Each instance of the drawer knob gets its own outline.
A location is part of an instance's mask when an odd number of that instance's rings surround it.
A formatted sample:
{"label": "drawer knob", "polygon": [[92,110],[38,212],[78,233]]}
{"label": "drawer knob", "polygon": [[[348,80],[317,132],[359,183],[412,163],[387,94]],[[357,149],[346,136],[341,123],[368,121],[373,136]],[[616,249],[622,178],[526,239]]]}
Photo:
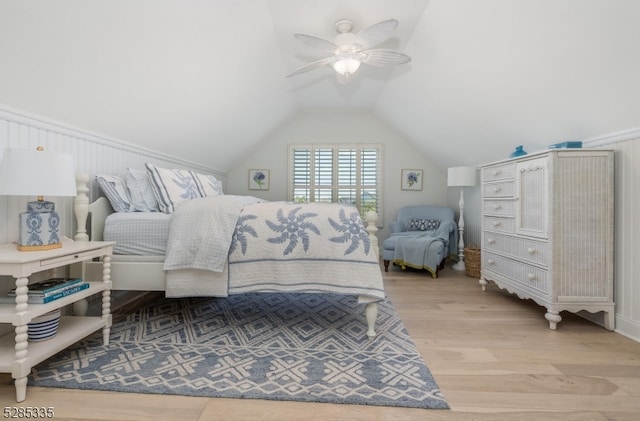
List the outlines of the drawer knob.
{"label": "drawer knob", "polygon": [[488,244],[494,244],[495,242],[495,240],[491,238],[490,238],[488,239],[487,240]]}
{"label": "drawer knob", "polygon": [[528,253],[532,255],[536,253],[536,250],[533,248],[528,248]]}
{"label": "drawer knob", "polygon": [[493,265],[495,263],[493,259],[489,258],[487,261],[489,265]]}
{"label": "drawer knob", "polygon": [[494,187],[493,191],[494,193],[498,193],[502,190],[498,187]]}
{"label": "drawer knob", "polygon": [[500,173],[500,171],[498,170],[494,170],[493,172],[493,176],[498,176]]}
{"label": "drawer knob", "polygon": [[502,207],[498,204],[494,204],[493,208],[495,209],[493,210],[498,210]]}
{"label": "drawer knob", "polygon": [[533,280],[537,278],[536,277],[535,274],[529,273],[527,276],[529,280]]}
{"label": "drawer knob", "polygon": [[493,224],[494,227],[498,227],[502,224],[498,221],[494,221]]}

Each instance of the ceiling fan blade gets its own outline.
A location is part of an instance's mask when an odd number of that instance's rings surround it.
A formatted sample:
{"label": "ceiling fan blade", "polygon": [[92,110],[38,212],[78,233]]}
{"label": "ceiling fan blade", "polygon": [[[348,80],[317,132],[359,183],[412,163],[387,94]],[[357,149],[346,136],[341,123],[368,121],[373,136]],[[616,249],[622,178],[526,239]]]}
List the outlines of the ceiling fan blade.
{"label": "ceiling fan blade", "polygon": [[404,64],[410,62],[412,58],[407,55],[394,50],[386,49],[372,49],[368,50],[362,51],[358,53],[362,58],[362,62],[374,66],[383,67],[381,66]]}
{"label": "ceiling fan blade", "polygon": [[294,36],[294,37],[309,46],[315,48],[323,50],[334,53],[338,51],[339,47],[331,41],[318,37],[310,35],[297,33]]}
{"label": "ceiling fan blade", "polygon": [[363,29],[356,36],[354,43],[359,45],[363,49],[368,49],[378,45],[389,39],[398,26],[398,20],[394,19],[390,19],[378,23]]}
{"label": "ceiling fan blade", "polygon": [[299,67],[290,72],[286,77],[290,77],[313,70],[327,64],[331,61],[331,57],[311,62]]}

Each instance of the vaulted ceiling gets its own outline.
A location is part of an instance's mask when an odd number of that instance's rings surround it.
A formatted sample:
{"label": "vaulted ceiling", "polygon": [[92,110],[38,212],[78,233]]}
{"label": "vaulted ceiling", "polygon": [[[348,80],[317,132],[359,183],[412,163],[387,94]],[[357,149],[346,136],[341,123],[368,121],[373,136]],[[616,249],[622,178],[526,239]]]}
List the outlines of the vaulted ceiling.
{"label": "vaulted ceiling", "polygon": [[[223,170],[299,110],[367,110],[396,129],[442,166],[473,164],[506,157],[516,144],[535,151],[559,141],[585,139],[640,127],[640,0],[321,0],[1,0],[0,5],[0,104]],[[399,49],[412,57],[412,63],[392,68],[363,68],[349,85],[340,85],[329,66],[287,79],[287,72],[320,56],[291,36],[298,31],[333,40],[335,21],[345,18],[353,20],[354,32],[385,19],[397,18],[401,25],[384,47]]]}

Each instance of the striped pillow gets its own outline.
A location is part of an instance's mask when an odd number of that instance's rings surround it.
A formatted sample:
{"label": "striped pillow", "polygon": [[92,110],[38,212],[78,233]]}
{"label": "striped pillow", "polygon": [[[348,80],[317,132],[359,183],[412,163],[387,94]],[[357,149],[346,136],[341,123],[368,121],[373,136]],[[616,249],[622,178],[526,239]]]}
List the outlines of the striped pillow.
{"label": "striped pillow", "polygon": [[196,175],[202,186],[204,195],[208,197],[213,196],[222,195],[224,194],[222,188],[222,183],[218,180],[212,175],[208,175],[196,173]]}
{"label": "striped pillow", "polygon": [[128,168],[127,173],[125,176],[126,185],[130,196],[132,205],[135,211],[150,212],[155,212],[159,211],[159,206],[150,181],[147,171],[138,169]]}
{"label": "striped pillow", "polygon": [[178,206],[186,201],[196,198],[206,197],[205,196],[201,182],[193,171],[182,169],[167,169],[159,167],[146,162],[145,166],[150,178],[152,187],[161,211],[168,214],[173,213]]}
{"label": "striped pillow", "polygon": [[96,177],[96,181],[109,201],[115,212],[129,212],[134,210],[126,185],[125,180],[121,177],[117,175],[99,174]]}

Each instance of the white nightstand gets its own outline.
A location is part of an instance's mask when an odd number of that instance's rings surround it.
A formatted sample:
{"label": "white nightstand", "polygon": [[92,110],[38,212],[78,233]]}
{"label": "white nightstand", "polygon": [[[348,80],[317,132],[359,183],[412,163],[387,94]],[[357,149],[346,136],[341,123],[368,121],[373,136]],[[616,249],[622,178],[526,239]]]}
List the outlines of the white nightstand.
{"label": "white nightstand", "polygon": [[[16,304],[0,304],[0,323],[10,323],[15,326],[15,335],[11,333],[0,337],[0,372],[12,373],[15,382],[17,403],[26,400],[27,378],[33,366],[96,331],[102,328],[104,344],[108,345],[111,322],[111,296],[110,263],[114,242],[66,241],[61,248],[47,251],[29,252],[19,252],[14,244],[0,245],[0,275],[15,277],[16,293]],[[28,277],[35,273],[84,261],[90,260],[95,258],[103,258],[103,282],[92,282],[89,288],[46,304],[27,304]],[[92,317],[69,316],[61,318],[57,334],[53,338],[40,342],[28,342],[28,324],[33,318],[83,299],[102,291],[102,316]]]}

